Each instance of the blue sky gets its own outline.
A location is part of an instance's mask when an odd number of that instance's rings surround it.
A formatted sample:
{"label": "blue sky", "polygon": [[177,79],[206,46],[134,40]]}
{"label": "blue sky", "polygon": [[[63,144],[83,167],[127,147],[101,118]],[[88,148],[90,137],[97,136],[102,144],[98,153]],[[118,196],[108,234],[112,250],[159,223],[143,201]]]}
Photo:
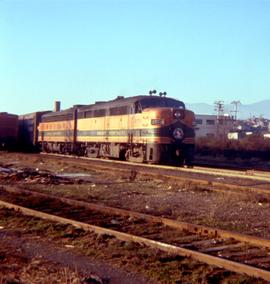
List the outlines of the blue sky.
{"label": "blue sky", "polygon": [[1,97],[0,110],[21,114],[41,110],[52,109],[54,100],[61,100],[63,109],[78,104],[92,103],[97,100],[108,100],[120,95],[129,96],[148,93],[151,88],[167,92],[169,96],[191,103],[198,102],[212,103],[217,100],[228,102],[239,100],[244,104],[270,99],[270,1],[222,1],[138,0],[84,0],[0,0],[0,93]]}

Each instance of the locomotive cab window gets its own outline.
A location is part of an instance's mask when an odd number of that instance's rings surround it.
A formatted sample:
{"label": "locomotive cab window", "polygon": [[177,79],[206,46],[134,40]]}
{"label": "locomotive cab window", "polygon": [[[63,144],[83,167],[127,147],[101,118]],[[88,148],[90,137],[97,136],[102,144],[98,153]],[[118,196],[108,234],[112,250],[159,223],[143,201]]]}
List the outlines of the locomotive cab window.
{"label": "locomotive cab window", "polygon": [[150,97],[148,98],[142,99],[140,102],[142,109],[149,108],[156,108],[167,107],[174,108],[185,109],[185,106],[183,102],[168,98],[158,97]]}

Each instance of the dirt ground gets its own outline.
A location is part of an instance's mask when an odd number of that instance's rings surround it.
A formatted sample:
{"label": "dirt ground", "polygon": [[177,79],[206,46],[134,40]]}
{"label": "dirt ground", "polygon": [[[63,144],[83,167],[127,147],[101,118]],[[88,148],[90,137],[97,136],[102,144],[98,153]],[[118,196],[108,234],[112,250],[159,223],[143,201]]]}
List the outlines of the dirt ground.
{"label": "dirt ground", "polygon": [[[266,196],[250,193],[244,194],[217,192],[211,191],[203,186],[194,186],[187,182],[169,183],[161,179],[139,178],[130,173],[116,175],[108,171],[98,171],[93,169],[89,161],[89,167],[65,158],[44,156],[35,154],[0,153],[0,186],[14,185],[27,189],[69,197],[78,199],[170,218],[239,232],[269,238],[270,236],[270,199]],[[149,250],[140,248],[141,255],[133,255],[134,248],[127,248],[128,252],[119,252],[119,245],[123,249],[124,244],[118,244],[115,240],[103,240],[95,250],[89,247],[89,237],[80,232],[79,237],[59,235],[59,228],[53,227],[51,240],[43,225],[36,221],[32,224],[33,220],[14,215],[5,209],[0,211],[0,283],[253,283],[258,281],[197,263],[186,259],[172,259],[165,261],[168,257],[154,251],[149,258]],[[13,175],[5,170],[14,168],[22,173],[29,171],[35,175]],[[50,179],[45,175],[48,171],[56,175],[56,179]],[[96,236],[91,236],[90,244],[96,243]],[[40,225],[42,230],[32,228]],[[142,262],[140,258],[152,260]],[[108,248],[110,257],[105,256]],[[90,269],[84,265],[91,263]],[[80,248],[74,252],[74,247]],[[86,248],[88,253],[84,254]],[[62,256],[65,260],[61,262]]]}
{"label": "dirt ground", "polygon": [[[2,209],[0,212],[1,219],[0,244],[0,283],[86,283],[151,283],[155,283],[148,279],[138,276],[120,268],[115,268],[101,258],[98,259],[94,256],[88,255],[76,249],[79,245],[75,241],[77,236],[81,246],[83,242],[79,237],[87,236],[84,232],[77,230],[71,227],[62,226],[36,219],[23,216],[9,210]],[[88,238],[87,242],[89,246],[90,238],[87,234]]]}

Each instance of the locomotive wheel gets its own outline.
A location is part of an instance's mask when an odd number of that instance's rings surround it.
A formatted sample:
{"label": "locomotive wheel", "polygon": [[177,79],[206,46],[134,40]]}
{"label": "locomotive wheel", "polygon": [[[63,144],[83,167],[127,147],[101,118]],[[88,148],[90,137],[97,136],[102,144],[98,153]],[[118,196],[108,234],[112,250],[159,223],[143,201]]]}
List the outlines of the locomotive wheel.
{"label": "locomotive wheel", "polygon": [[94,147],[89,147],[91,148],[87,148],[85,152],[87,157],[96,158],[99,156],[99,149]]}
{"label": "locomotive wheel", "polygon": [[139,163],[143,163],[144,161],[144,154],[142,149],[140,147],[139,152],[138,151],[136,156],[137,157],[133,156],[132,151],[131,149],[127,150],[125,155],[126,161]]}

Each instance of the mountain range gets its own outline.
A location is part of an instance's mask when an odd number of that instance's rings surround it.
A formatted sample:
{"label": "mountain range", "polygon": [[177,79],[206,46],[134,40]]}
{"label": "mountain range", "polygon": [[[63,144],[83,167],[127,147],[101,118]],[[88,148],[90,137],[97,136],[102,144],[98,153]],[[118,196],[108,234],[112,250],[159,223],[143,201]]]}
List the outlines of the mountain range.
{"label": "mountain range", "polygon": [[[246,119],[252,117],[261,117],[265,118],[270,119],[270,100],[266,100],[258,102],[251,104],[240,104],[238,105],[238,109],[237,118],[240,119]],[[186,103],[186,107],[191,110],[197,114],[216,114],[215,108],[214,104],[212,105],[205,103]],[[224,107],[224,114],[234,115],[235,105],[229,104],[225,104]]]}

